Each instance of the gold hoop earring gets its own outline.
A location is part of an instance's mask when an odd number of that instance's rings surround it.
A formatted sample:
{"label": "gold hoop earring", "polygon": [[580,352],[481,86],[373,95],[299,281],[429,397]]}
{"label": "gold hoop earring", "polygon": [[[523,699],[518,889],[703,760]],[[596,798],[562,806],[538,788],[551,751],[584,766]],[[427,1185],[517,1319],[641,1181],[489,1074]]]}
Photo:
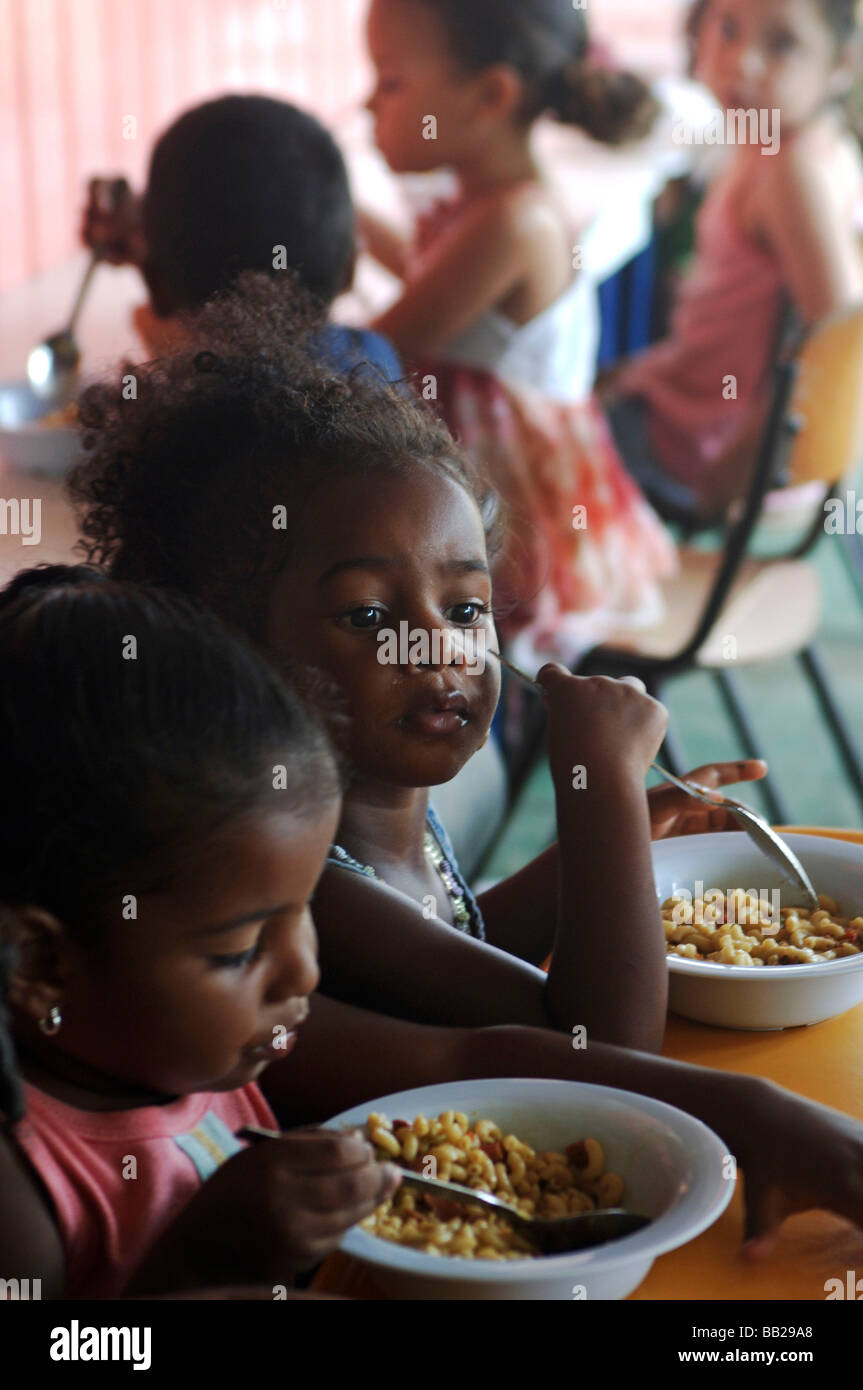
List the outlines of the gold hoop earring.
{"label": "gold hoop earring", "polygon": [[47,1016],[38,1020],[38,1027],[43,1034],[49,1036],[55,1035],[61,1028],[63,1021],[61,1010],[57,1005],[51,1007]]}

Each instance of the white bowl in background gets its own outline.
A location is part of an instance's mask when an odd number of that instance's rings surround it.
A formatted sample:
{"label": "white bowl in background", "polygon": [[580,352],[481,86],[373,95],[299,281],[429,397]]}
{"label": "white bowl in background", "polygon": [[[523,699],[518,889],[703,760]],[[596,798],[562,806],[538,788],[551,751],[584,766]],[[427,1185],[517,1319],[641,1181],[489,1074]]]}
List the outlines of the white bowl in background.
{"label": "white bowl in background", "polygon": [[405,1091],[357,1106],[329,1120],[327,1128],[363,1127],[371,1111],[411,1121],[420,1113],[432,1118],[449,1109],[466,1112],[471,1120],[487,1117],[539,1150],[557,1150],[586,1137],[598,1139],[606,1154],[606,1168],[622,1175],[625,1185],[621,1206],[653,1218],[649,1226],[633,1235],[576,1253],[497,1262],[433,1256],[389,1242],[355,1225],[342,1240],[341,1251],[371,1266],[374,1278],[390,1296],[405,1299],[623,1300],[644,1280],[656,1256],[683,1245],[713,1224],[731,1199],[735,1183],[724,1175],[725,1144],[704,1124],[674,1107],[630,1092],[589,1084],[555,1080],[502,1078],[456,1082]]}
{"label": "white bowl in background", "polygon": [[69,426],[52,427],[40,424],[41,417],[52,412],[57,407],[39,399],[26,382],[2,382],[0,386],[0,460],[7,467],[23,472],[60,476],[66,473],[81,451],[76,428]]}
{"label": "white bowl in background", "polygon": [[[669,1009],[685,1017],[720,1027],[759,1031],[813,1024],[842,1013],[863,1001],[863,953],[822,963],[768,967],[742,967],[669,955]],[[743,832],[694,835],[658,841],[653,845],[654,876],[660,903],[679,890],[693,891],[697,880],[705,890],[738,888],[770,892],[779,888],[781,906],[802,904],[803,898]],[[843,915],[863,914],[863,844],[800,834],[783,836],[805,868],[816,890],[837,900]]]}

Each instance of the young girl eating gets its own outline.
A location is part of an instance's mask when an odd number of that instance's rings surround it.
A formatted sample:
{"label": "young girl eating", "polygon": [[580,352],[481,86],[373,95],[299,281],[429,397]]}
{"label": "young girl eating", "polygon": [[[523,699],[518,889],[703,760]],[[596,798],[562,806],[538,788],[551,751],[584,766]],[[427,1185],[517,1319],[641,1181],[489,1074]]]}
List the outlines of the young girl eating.
{"label": "young girl eating", "polygon": [[[488,736],[499,688],[483,490],[434,414],[380,385],[326,375],[291,342],[281,317],[292,312],[268,283],[244,282],[240,294],[204,312],[195,333],[208,350],[153,364],[141,374],[134,412],[113,385],[95,386],[80,402],[90,456],[72,480],[92,555],[111,562],[114,576],[170,584],[198,596],[265,650],[281,672],[309,689],[349,759],[352,777],[316,904],[324,993],[406,1018],[453,1024],[523,1023],[570,1031],[578,1024],[605,1041],[654,1050],[662,1043],[668,967],[652,873],[650,835],[725,824],[722,810],[691,820],[691,804],[681,793],[644,794],[644,776],[662,741],[668,716],[661,706],[625,682],[571,677],[555,666],[540,673],[549,713],[549,757],[556,786],[560,845],[474,902],[429,806],[429,789],[451,780]],[[762,765],[743,763],[701,772],[714,784],[763,775]],[[440,637],[481,644],[485,661],[473,666],[444,651]],[[387,638],[424,634],[428,651],[387,653]],[[553,951],[549,972],[538,968]]]}
{"label": "young girl eating", "polygon": [[312,1131],[246,1151],[234,1132],[248,1126],[279,1126],[257,1083],[269,1062],[290,1052],[319,977],[309,902],[338,818],[339,783],[332,754],[320,728],[253,653],[186,601],[107,582],[98,572],[54,567],[22,574],[0,594],[0,742],[4,750],[4,794],[0,808],[0,932],[5,970],[0,1001],[7,993],[23,1086],[15,1075],[6,1031],[0,1087],[0,1269],[41,1278],[43,1297],[101,1298],[260,1280],[289,1286],[294,1272],[314,1265],[393,1183],[360,1140]]}
{"label": "young girl eating", "polygon": [[711,186],[698,217],[694,267],[679,293],[668,338],[617,371],[607,405],[617,442],[633,475],[664,515],[713,514],[746,491],[767,413],[784,306],[791,304],[800,323],[807,326],[863,297],[863,265],[859,245],[863,173],[859,144],[847,127],[841,104],[852,82],[859,48],[858,0],[709,0],[699,30],[699,73],[717,97],[723,130],[738,131],[727,165]]}
{"label": "young girl eating", "polygon": [[584,9],[568,0],[371,0],[367,38],[378,81],[369,103],[379,149],[396,174],[450,168],[458,182],[458,196],[421,220],[412,246],[365,214],[360,221],[369,251],[405,282],[400,299],[374,323],[416,367],[426,395],[433,396],[453,434],[488,469],[511,514],[509,538],[494,567],[498,591],[508,606],[502,630],[524,666],[534,651],[558,656],[568,664],[609,626],[657,612],[657,580],[673,570],[674,548],[620,463],[601,412],[591,397],[599,339],[595,286],[581,265],[580,238],[540,168],[532,146],[535,124],[543,113],[606,144],[619,144],[648,133],[658,108],[648,88],[635,77],[593,64]]}
{"label": "young girl eating", "polygon": [[55,567],[21,573],[0,596],[0,736],[5,752],[5,794],[0,809],[0,940],[24,1094],[0,1016],[0,1268],[41,1279],[43,1298],[168,1295],[244,1282],[282,1298],[292,1272],[315,1263],[394,1188],[397,1175],[373,1162],[368,1146],[351,1136],[307,1130],[243,1150],[233,1130],[320,1119],[398,1089],[463,1078],[501,1075],[556,1076],[628,1087],[687,1108],[721,1133],[746,1173],[748,1249],[765,1253],[785,1215],[819,1205],[863,1224],[863,1128],[836,1112],[798,1099],[768,1083],[630,1053],[596,1042],[576,1053],[569,1038],[525,1028],[441,1029],[385,1018],[318,996],[307,1002],[318,978],[309,904],[338,815],[338,784],[331,754],[317,727],[252,654],[184,601],[106,581],[92,572]]}

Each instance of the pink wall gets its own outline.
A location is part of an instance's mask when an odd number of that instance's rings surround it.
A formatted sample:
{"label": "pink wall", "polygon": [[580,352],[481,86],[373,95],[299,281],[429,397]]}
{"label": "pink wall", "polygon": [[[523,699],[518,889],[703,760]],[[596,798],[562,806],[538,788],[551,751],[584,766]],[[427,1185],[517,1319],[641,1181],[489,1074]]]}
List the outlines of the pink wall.
{"label": "pink wall", "polygon": [[[123,172],[140,183],[154,135],[185,106],[226,89],[277,91],[311,107],[332,124],[344,120],[362,97],[368,79],[361,28],[367,0],[0,0],[0,290],[15,285],[66,258],[75,248],[77,215],[86,178],[95,173]],[[595,33],[612,40],[628,59],[654,72],[672,64],[683,0],[591,0],[590,17]]]}

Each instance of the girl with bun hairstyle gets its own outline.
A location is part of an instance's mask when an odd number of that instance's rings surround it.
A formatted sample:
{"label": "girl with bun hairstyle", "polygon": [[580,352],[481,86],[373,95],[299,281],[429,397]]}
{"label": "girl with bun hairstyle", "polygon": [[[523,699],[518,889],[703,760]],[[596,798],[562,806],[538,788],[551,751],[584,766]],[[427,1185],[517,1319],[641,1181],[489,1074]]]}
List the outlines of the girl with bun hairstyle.
{"label": "girl with bun hairstyle", "polygon": [[597,66],[583,13],[566,0],[372,0],[367,37],[378,80],[368,106],[375,119],[375,142],[395,173],[452,169],[459,193],[419,220],[412,245],[366,214],[359,223],[370,253],[404,281],[402,297],[375,322],[419,372],[423,394],[435,400],[453,434],[488,469],[509,513],[509,541],[495,572],[497,592],[509,611],[503,635],[519,638],[526,663],[538,651],[569,660],[604,626],[657,604],[655,581],[674,566],[670,542],[619,462],[604,420],[591,397],[598,326],[594,287],[580,271],[576,231],[542,173],[531,144],[537,118],[546,114],[606,144],[617,145],[648,135],[658,108],[649,89],[638,77]]}

